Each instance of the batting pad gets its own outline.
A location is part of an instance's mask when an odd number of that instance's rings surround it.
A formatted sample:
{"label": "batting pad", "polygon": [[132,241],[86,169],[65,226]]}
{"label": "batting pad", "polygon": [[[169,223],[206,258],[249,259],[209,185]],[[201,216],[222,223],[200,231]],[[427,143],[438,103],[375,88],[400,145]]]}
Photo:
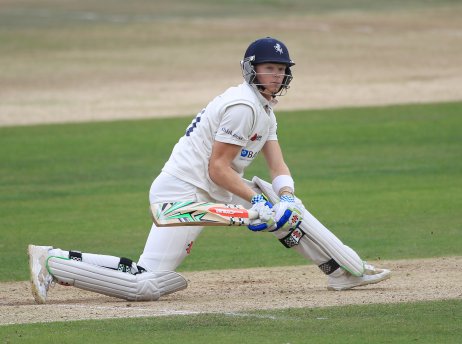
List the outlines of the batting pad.
{"label": "batting pad", "polygon": [[[305,250],[310,250],[312,256],[315,255],[314,261],[318,266],[324,264],[332,258],[344,269],[356,276],[362,276],[364,272],[364,263],[355,251],[341,242],[336,236],[323,225],[310,213],[303,207],[304,209],[302,222],[300,228],[305,235],[302,236],[298,245],[293,247],[303,255]],[[279,198],[274,192],[271,184],[255,176],[251,181],[258,186],[273,204],[279,202]],[[316,250],[316,246],[324,252],[324,261],[318,262],[323,257],[323,253]],[[296,198],[296,202],[301,204],[300,199]],[[287,233],[280,233],[279,236],[287,235]]]}
{"label": "batting pad", "polygon": [[131,301],[151,301],[158,300],[161,296],[187,288],[187,281],[178,273],[171,271],[143,272],[135,275],[94,265],[61,257],[50,256],[47,261],[47,269],[60,284],[74,286],[81,289],[98,293]]}

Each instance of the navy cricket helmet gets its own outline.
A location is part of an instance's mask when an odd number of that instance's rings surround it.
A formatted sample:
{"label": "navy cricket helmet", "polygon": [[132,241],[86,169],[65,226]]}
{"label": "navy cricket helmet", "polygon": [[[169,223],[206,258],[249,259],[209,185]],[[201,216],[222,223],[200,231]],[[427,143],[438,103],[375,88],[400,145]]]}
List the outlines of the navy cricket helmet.
{"label": "navy cricket helmet", "polygon": [[290,59],[288,50],[284,43],[276,39],[270,37],[266,37],[257,40],[250,44],[245,53],[244,58],[241,62],[241,66],[244,79],[250,84],[257,86],[260,90],[264,89],[264,85],[258,83],[257,73],[256,72],[254,66],[263,63],[277,63],[286,65],[285,76],[280,88],[277,94],[273,94],[273,96],[279,96],[289,88],[289,85],[293,78],[290,67],[296,64]]}

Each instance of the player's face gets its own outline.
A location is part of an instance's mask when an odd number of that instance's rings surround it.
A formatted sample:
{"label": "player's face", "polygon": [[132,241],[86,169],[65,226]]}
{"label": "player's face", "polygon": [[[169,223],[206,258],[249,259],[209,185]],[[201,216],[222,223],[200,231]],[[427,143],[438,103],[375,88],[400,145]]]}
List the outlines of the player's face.
{"label": "player's face", "polygon": [[258,84],[260,84],[264,87],[268,93],[273,94],[278,92],[284,79],[285,75],[286,66],[284,64],[270,63],[264,63],[256,65],[255,70],[257,74]]}

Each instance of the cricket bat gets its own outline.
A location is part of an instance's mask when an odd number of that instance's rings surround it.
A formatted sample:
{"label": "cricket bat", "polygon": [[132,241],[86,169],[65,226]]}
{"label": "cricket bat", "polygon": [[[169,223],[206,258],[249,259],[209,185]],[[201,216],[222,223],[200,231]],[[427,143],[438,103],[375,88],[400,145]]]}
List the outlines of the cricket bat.
{"label": "cricket bat", "polygon": [[248,226],[250,220],[258,218],[258,213],[245,209],[242,205],[232,204],[225,204],[202,202],[197,202],[188,201],[184,202],[153,203],[150,207],[153,220],[157,227],[186,226]]}

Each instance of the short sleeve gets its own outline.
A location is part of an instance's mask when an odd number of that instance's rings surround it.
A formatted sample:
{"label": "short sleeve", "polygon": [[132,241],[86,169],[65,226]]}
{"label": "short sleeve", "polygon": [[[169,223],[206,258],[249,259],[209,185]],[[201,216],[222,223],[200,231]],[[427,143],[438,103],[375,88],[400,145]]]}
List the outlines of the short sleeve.
{"label": "short sleeve", "polygon": [[215,136],[215,140],[220,142],[234,144],[234,145],[245,146],[249,139],[254,122],[254,115],[253,110],[250,106],[243,104],[236,104],[226,109]]}
{"label": "short sleeve", "polygon": [[276,118],[273,112],[271,112],[270,119],[271,121],[269,131],[269,135],[267,140],[271,140],[276,141],[278,140],[277,133],[277,123]]}

